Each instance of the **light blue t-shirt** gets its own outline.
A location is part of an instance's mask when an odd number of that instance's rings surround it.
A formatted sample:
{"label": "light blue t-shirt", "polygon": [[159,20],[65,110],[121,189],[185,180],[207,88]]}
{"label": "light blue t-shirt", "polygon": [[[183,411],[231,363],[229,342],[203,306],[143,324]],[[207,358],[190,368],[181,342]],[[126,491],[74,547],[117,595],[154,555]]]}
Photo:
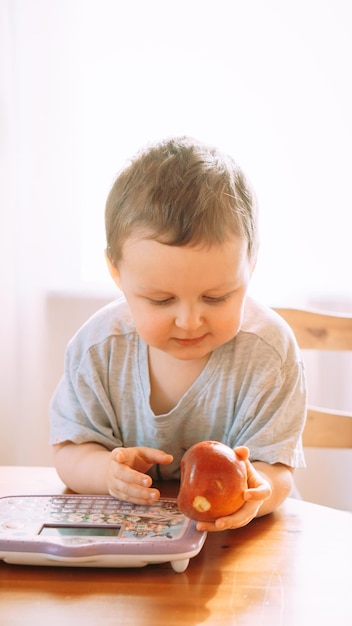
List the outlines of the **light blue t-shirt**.
{"label": "light blue t-shirt", "polygon": [[[69,343],[66,353],[64,376],[55,393],[50,407],[51,443],[56,444],[68,440],[78,444],[85,442],[98,442],[110,450],[120,446],[148,446],[160,449],[173,455],[174,463],[160,468],[163,479],[178,478],[181,457],[192,444],[202,440],[220,441],[232,447],[246,445],[250,450],[250,459],[263,461],[272,464],[278,462],[297,468],[305,466],[301,440],[306,410],[306,388],[304,368],[301,356],[290,328],[275,312],[247,298],[242,326],[236,337],[213,352],[202,372],[173,409],[168,414],[154,415],[149,402],[150,388],[148,366],[148,347],[137,334],[126,300],[120,298],[100,310],[87,321]],[[149,473],[156,478],[160,476],[154,468]]]}

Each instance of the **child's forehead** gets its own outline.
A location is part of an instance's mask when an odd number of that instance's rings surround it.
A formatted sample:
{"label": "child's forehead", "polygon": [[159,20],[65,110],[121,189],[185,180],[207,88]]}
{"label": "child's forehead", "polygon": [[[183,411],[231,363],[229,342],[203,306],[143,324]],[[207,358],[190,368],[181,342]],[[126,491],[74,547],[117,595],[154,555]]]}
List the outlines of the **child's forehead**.
{"label": "child's forehead", "polygon": [[191,276],[198,276],[202,281],[205,276],[216,282],[227,280],[224,275],[230,276],[229,280],[246,271],[251,264],[248,255],[247,241],[237,236],[227,240],[222,244],[203,244],[179,246],[167,245],[155,239],[141,238],[129,238],[125,243],[119,267],[120,271],[126,270],[132,275],[143,275],[148,277],[161,276],[183,276],[186,281]]}
{"label": "child's forehead", "polygon": [[162,294],[167,293],[175,293],[193,297],[194,293],[204,293],[210,290],[223,291],[231,291],[247,281],[247,277],[251,274],[251,265],[248,257],[246,242],[238,237],[235,241],[228,241],[222,245],[206,246],[201,247],[193,246],[168,246],[157,241],[148,239],[130,240],[126,243],[126,247],[119,268],[119,273],[124,287],[128,286],[141,292]]}

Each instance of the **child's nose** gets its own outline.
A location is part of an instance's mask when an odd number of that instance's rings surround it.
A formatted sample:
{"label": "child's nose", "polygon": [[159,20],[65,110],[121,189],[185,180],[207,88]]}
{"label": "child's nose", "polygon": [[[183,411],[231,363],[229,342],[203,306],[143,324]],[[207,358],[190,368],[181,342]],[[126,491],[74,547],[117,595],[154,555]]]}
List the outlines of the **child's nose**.
{"label": "child's nose", "polygon": [[202,315],[200,309],[197,307],[183,307],[178,310],[175,320],[176,326],[185,330],[195,330],[201,326],[202,322]]}

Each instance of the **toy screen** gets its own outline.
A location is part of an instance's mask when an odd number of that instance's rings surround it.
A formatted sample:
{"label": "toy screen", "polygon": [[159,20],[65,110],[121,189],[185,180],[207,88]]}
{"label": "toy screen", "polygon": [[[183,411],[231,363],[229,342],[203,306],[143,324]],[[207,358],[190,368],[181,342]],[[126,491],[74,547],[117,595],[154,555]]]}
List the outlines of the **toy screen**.
{"label": "toy screen", "polygon": [[114,537],[118,536],[121,527],[119,526],[108,527],[70,526],[54,526],[44,525],[40,531],[39,535],[61,536],[64,537],[70,536],[93,537],[101,536],[108,537]]}

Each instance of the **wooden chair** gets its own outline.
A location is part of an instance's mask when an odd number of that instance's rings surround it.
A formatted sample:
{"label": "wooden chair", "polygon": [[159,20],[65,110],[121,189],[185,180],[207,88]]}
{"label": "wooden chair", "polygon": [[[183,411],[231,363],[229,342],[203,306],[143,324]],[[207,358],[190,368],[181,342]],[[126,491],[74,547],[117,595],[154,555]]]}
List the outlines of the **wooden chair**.
{"label": "wooden chair", "polygon": [[[296,337],[300,350],[311,350],[352,351],[352,315],[328,314],[311,310],[307,310],[288,308],[274,308],[274,310],[282,316],[291,327]],[[303,443],[304,447],[321,448],[347,448],[352,449],[352,412],[334,410],[313,406],[308,406],[306,426],[303,435]],[[351,388],[352,386],[352,370],[351,372]]]}

